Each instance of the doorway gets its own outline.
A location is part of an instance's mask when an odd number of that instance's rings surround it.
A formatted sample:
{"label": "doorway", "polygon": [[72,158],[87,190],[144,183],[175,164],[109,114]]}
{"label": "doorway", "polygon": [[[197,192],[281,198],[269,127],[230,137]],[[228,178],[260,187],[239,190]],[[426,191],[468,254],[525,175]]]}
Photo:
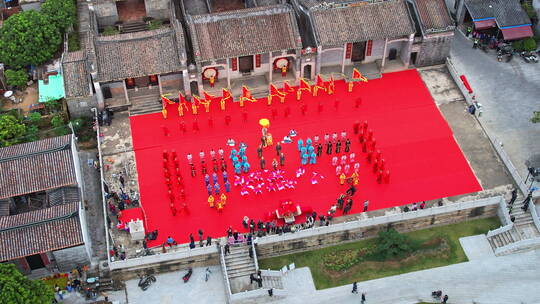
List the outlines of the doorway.
{"label": "doorway", "polygon": [[411,58],[410,58],[412,66],[413,65],[417,64],[416,63],[418,53],[416,52],[412,52],[411,54]]}
{"label": "doorway", "polygon": [[45,267],[45,265],[40,255],[38,254],[34,255],[28,256],[27,255],[26,260],[31,270],[33,270],[43,268]]}
{"label": "doorway", "polygon": [[393,60],[397,59],[397,49],[393,48],[391,48],[389,52],[389,57],[388,55],[389,60]]}
{"label": "doorway", "polygon": [[190,87],[191,95],[199,95],[199,89],[196,81],[191,81],[190,83]]}
{"label": "doorway", "polygon": [[253,56],[242,56],[244,57],[239,57],[239,71],[242,73],[249,73],[253,71],[254,64],[253,61]]}
{"label": "doorway", "polygon": [[311,78],[312,65],[310,64],[306,65],[305,64],[303,71],[303,78],[311,79],[312,77]]}
{"label": "doorway", "polygon": [[115,1],[116,5],[118,16],[119,21],[126,23],[133,22],[137,22],[137,21],[141,22],[146,15],[145,0],[124,0],[122,1]]}
{"label": "doorway", "polygon": [[360,62],[364,60],[365,58],[365,51],[366,43],[365,41],[363,42],[359,42],[353,43],[352,51],[351,56],[351,61],[354,62]]}

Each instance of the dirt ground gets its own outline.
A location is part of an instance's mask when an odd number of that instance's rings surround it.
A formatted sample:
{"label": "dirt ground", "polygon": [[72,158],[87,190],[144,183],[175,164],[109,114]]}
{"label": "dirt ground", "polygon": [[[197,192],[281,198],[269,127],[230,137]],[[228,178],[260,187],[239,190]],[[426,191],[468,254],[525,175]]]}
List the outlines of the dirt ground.
{"label": "dirt ground", "polygon": [[17,99],[22,99],[22,103],[14,103],[10,101],[6,101],[2,109],[5,110],[17,109],[21,109],[25,116],[29,111],[30,106],[33,104],[38,103],[38,86],[36,82],[22,91],[15,91],[15,95]]}

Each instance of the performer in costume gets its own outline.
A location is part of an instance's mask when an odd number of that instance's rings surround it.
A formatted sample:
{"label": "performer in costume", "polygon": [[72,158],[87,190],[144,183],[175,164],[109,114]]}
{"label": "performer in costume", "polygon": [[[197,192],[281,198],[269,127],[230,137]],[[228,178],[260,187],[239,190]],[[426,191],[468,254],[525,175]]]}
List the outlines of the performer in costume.
{"label": "performer in costume", "polygon": [[209,195],[208,199],[208,203],[210,208],[214,208],[214,200],[215,200],[213,196],[214,195]]}
{"label": "performer in costume", "polygon": [[346,179],[346,175],[343,173],[342,172],[339,176],[339,179],[340,185],[344,185]]}

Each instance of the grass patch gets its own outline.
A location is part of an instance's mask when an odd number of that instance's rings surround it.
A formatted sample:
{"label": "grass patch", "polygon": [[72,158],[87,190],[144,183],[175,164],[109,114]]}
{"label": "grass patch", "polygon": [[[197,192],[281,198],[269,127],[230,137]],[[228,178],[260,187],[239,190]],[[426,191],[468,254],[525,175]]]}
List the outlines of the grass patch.
{"label": "grass patch", "polygon": [[67,274],[58,274],[60,275],[56,275],[42,279],[43,282],[53,290],[56,285],[58,285],[62,290],[66,288],[67,284],[68,278]]}
{"label": "grass patch", "polygon": [[473,220],[461,223],[437,227],[405,233],[413,242],[424,244],[421,250],[432,248],[442,240],[447,245],[443,254],[417,254],[413,253],[407,257],[399,260],[393,260],[377,261],[373,260],[360,262],[344,271],[336,271],[325,266],[324,260],[339,251],[347,252],[372,250],[375,246],[377,239],[371,239],[324,248],[317,250],[260,260],[259,265],[261,269],[279,269],[283,266],[294,262],[297,267],[310,267],[316,288],[321,289],[350,284],[355,281],[363,281],[415,271],[454,264],[468,261],[466,256],[459,242],[458,238],[486,233],[488,230],[500,227],[500,222],[497,217]]}

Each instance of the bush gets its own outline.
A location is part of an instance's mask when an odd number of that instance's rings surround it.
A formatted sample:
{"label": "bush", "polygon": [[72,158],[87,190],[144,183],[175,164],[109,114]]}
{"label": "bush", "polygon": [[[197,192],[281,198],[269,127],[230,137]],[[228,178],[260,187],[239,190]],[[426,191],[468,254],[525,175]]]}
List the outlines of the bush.
{"label": "bush", "polygon": [[22,69],[16,70],[6,69],[5,74],[6,80],[8,85],[23,89],[22,88],[26,87],[28,80],[28,75],[26,71],[27,70]]}
{"label": "bush", "polygon": [[536,17],[536,12],[533,7],[530,6],[529,3],[525,2],[523,4],[522,2],[522,7],[525,11],[527,14],[530,19],[531,17],[531,19]]}
{"label": "bush", "polygon": [[533,117],[531,118],[531,122],[534,123],[540,123],[540,111],[534,111],[533,113]]}
{"label": "bush", "polygon": [[36,124],[41,121],[42,116],[39,112],[33,112],[29,114],[28,115],[28,119],[32,124]]}
{"label": "bush", "polygon": [[27,128],[26,139],[26,141],[31,142],[31,141],[35,141],[39,139],[39,134],[38,136],[39,130],[39,129],[36,125],[32,125]]}
{"label": "bush", "polygon": [[68,34],[68,51],[71,52],[79,51],[81,49],[80,44],[79,36],[78,32],[73,31]]}
{"label": "bush", "polygon": [[512,44],[512,48],[517,51],[522,51],[523,49],[523,41],[521,40],[516,40],[518,41],[513,41]]}
{"label": "bush", "polygon": [[61,35],[57,27],[46,17],[42,14],[33,10],[19,12],[7,19],[0,28],[0,61],[12,68],[22,68],[31,65],[39,65],[51,59],[59,47],[62,41]]}
{"label": "bush", "polygon": [[58,128],[64,126],[65,126],[65,121],[61,114],[57,114],[53,116],[51,120],[51,124],[53,127],[54,128]]}
{"label": "bush", "polygon": [[395,229],[392,228],[386,231],[379,231],[379,236],[377,240],[374,254],[382,259],[386,259],[401,258],[413,251],[410,239],[406,236],[397,232]]}
{"label": "bush", "polygon": [[523,50],[528,51],[532,51],[536,50],[537,46],[537,45],[536,41],[532,38],[528,38],[524,39],[522,43],[523,43]]}
{"label": "bush", "polygon": [[102,33],[103,36],[107,36],[119,34],[119,32],[115,27],[111,26],[107,26]]}
{"label": "bush", "polygon": [[160,20],[152,20],[148,22],[149,26],[149,30],[153,30],[158,29],[162,26],[163,22]]}

